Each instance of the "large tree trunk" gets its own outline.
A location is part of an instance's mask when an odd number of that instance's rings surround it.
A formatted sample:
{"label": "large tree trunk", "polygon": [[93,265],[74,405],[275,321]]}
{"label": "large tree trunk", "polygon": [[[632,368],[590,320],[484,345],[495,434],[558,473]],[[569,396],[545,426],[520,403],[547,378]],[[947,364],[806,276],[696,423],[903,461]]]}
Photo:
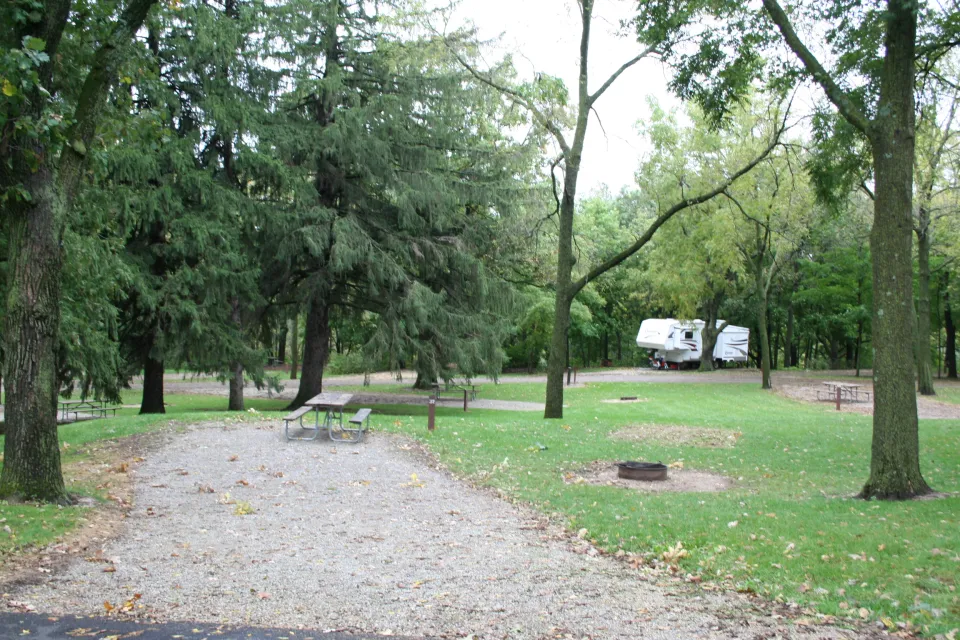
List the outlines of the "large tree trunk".
{"label": "large tree trunk", "polygon": [[0,495],[18,499],[66,502],[67,496],[61,472],[57,426],[58,370],[56,357],[59,335],[62,252],[60,247],[64,203],[55,190],[52,169],[42,165],[38,171],[24,176],[23,184],[32,195],[32,203],[7,204],[3,209],[7,217],[9,268],[9,283],[6,293],[5,355],[6,381],[4,462],[0,479]]}
{"label": "large tree trunk", "polygon": [[288,408],[295,409],[305,404],[307,400],[322,392],[322,377],[329,353],[330,330],[329,317],[329,308],[325,300],[315,296],[310,305],[306,320],[306,329],[301,378],[298,393]]}
{"label": "large tree trunk", "polygon": [[[244,384],[243,365],[240,361],[236,361],[231,364],[232,374],[229,381],[229,388],[228,411],[244,411],[244,403],[243,390]],[[239,298],[235,295],[231,301],[231,321],[240,331],[242,322]]]}
{"label": "large tree trunk", "polygon": [[917,408],[915,388],[915,336],[912,282],[912,204],[915,139],[914,115],[915,47],[918,8],[914,1],[890,0],[888,4],[886,50],[881,79],[878,119],[870,131],[875,175],[875,211],[871,239],[873,283],[874,410],[870,476],[861,493],[863,498],[904,499],[931,492],[920,471]]}
{"label": "large tree trunk", "polygon": [[144,362],[144,372],[142,398],[140,414],[165,414],[164,395],[164,363],[148,355]]}
{"label": "large tree trunk", "polygon": [[[80,181],[84,157],[98,125],[115,68],[124,55],[123,46],[133,39],[154,0],[131,0],[97,50],[71,113],[64,113],[64,121],[73,121],[63,137],[70,143],[48,148],[47,133],[37,136],[30,119],[37,123],[46,121],[45,109],[52,101],[49,87],[59,85],[53,71],[59,67],[59,44],[70,14],[71,0],[50,0],[30,4],[31,19],[0,28],[0,46],[5,50],[19,49],[27,36],[42,39],[48,61],[39,66],[36,85],[28,90],[23,113],[6,112],[0,190],[6,197],[1,214],[8,219],[8,255],[7,318],[4,332],[8,394],[5,409],[6,432],[3,469],[0,475],[0,495],[60,502],[67,500],[60,465],[56,416],[59,387],[57,357],[60,317],[60,293],[62,273],[61,243],[65,220]],[[14,194],[19,188],[29,195],[29,204]],[[10,7],[3,11],[4,20],[10,20]],[[26,125],[21,131],[17,119]]]}
{"label": "large tree trunk", "polygon": [[935,395],[933,381],[932,358],[930,347],[930,244],[929,213],[921,206],[919,223],[920,227],[917,231],[918,243],[918,283],[917,328],[917,379],[918,389],[921,394],[930,396]]}

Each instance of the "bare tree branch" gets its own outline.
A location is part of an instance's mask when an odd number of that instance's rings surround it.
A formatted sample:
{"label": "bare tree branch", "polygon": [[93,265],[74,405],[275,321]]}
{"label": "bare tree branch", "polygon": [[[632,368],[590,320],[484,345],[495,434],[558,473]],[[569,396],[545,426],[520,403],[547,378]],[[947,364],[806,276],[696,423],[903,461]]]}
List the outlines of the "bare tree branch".
{"label": "bare tree branch", "polygon": [[583,277],[572,283],[571,290],[572,298],[589,283],[601,275],[620,264],[632,256],[649,242],[658,229],[676,214],[688,208],[702,204],[723,193],[735,182],[741,177],[749,172],[767,157],[778,146],[780,137],[785,129],[778,127],[767,147],[757,156],[721,183],[712,189],[694,197],[681,200],[657,217],[636,241],[619,253],[592,269]]}
{"label": "bare tree branch", "polygon": [[591,107],[603,94],[619,77],[623,73],[631,67],[648,56],[657,52],[656,46],[652,45],[641,52],[636,56],[622,65],[591,95],[587,99],[587,106]]}

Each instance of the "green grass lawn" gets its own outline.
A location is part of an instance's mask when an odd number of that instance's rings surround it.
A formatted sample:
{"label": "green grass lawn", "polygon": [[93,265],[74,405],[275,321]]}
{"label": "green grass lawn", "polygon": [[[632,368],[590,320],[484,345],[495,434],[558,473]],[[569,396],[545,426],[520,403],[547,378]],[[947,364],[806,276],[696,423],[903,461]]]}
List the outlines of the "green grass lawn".
{"label": "green grass lawn", "polygon": [[[691,553],[682,563],[683,571],[783,600],[801,603],[827,615],[859,617],[861,607],[870,618],[908,621],[934,634],[960,626],[960,601],[955,589],[960,570],[960,497],[904,503],[863,502],[852,498],[868,476],[871,419],[798,403],[759,390],[756,385],[590,384],[587,388],[567,390],[564,421],[546,421],[535,415],[477,410],[441,422],[435,434],[425,434],[421,418],[381,425],[422,438],[452,469],[565,518],[572,530],[587,529],[592,540],[608,551],[661,552],[680,541]],[[565,483],[564,472],[577,472],[593,461],[626,459],[683,461],[685,467],[714,471],[736,479],[735,489],[722,493],[648,494],[612,487]],[[921,421],[924,475],[938,491],[960,491],[960,423],[953,421]],[[606,437],[628,424],[658,424],[713,428],[743,433],[733,449],[627,442]],[[603,404],[600,400],[635,394],[649,401],[636,404]],[[502,385],[505,397],[532,387],[542,393],[540,385]]]}
{"label": "green grass lawn", "polygon": [[[380,406],[372,419],[373,428],[410,434],[426,443],[448,467],[480,484],[493,486],[567,522],[571,530],[587,529],[589,537],[604,549],[657,555],[680,541],[691,555],[680,562],[682,572],[808,607],[823,614],[859,618],[863,608],[868,618],[908,622],[932,635],[960,627],[960,603],[956,590],[960,567],[960,497],[902,503],[865,502],[852,498],[866,479],[869,464],[870,418],[791,401],[762,391],[752,384],[704,384],[589,384],[584,388],[566,390],[565,420],[545,420],[537,413],[439,408],[437,432],[426,433],[426,406]],[[646,494],[618,488],[566,482],[564,474],[575,474],[594,461],[627,459],[682,461],[686,468],[713,471],[735,479],[734,489],[721,493]],[[223,414],[226,397],[169,395],[166,416],[136,416],[136,409],[123,410],[118,417],[60,427],[67,462],[91,441],[149,431],[171,422],[186,423],[226,417],[249,420],[256,414]],[[944,492],[960,492],[960,421],[921,421],[923,472],[932,486]],[[0,514],[17,538],[5,541],[0,530],[0,552],[28,543],[44,544],[74,525],[79,510],[0,504]],[[707,427],[740,435],[734,448],[710,448],[650,441],[636,442],[611,439],[608,434],[631,424]],[[543,402],[543,384],[484,384],[480,397]],[[286,400],[247,400],[247,406],[261,412],[283,410]],[[600,401],[630,395],[648,400],[634,404],[607,404]],[[355,390],[409,392],[400,388],[375,386]],[[140,394],[134,393],[123,401],[136,404]]]}

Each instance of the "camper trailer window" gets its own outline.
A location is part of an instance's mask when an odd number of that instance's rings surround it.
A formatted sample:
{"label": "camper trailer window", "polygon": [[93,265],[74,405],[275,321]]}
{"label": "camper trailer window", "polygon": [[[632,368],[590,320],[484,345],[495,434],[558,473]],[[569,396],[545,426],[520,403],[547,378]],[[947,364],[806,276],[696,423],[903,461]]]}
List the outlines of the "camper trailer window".
{"label": "camper trailer window", "polygon": [[686,331],[684,335],[684,339],[693,339],[693,332],[691,331]]}

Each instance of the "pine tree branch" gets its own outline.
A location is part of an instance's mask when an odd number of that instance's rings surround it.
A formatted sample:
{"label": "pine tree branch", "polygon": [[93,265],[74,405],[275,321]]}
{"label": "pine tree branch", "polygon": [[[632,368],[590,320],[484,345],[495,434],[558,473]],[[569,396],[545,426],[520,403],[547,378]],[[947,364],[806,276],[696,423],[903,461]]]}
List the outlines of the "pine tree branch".
{"label": "pine tree branch", "polygon": [[824,90],[829,100],[833,103],[848,122],[871,139],[871,122],[864,113],[857,108],[846,93],[835,81],[824,68],[820,62],[801,40],[794,29],[788,17],[777,0],[763,0],[763,4],[768,14],[780,31],[789,48],[796,54],[808,72],[813,78]]}
{"label": "pine tree branch", "polygon": [[570,149],[562,132],[556,123],[517,90],[495,81],[479,71],[461,56],[444,40],[447,47],[451,54],[475,79],[512,99],[529,112],[538,123],[555,138],[564,155],[568,154]]}
{"label": "pine tree branch", "polygon": [[644,234],[628,247],[608,260],[590,270],[586,275],[571,284],[571,297],[573,297],[589,283],[608,271],[617,266],[632,256],[650,241],[658,229],[675,215],[688,208],[702,204],[723,193],[739,178],[748,173],[768,156],[779,144],[780,137],[784,130],[784,126],[779,126],[767,147],[756,157],[714,188],[694,197],[685,199],[676,203],[652,222]]}

